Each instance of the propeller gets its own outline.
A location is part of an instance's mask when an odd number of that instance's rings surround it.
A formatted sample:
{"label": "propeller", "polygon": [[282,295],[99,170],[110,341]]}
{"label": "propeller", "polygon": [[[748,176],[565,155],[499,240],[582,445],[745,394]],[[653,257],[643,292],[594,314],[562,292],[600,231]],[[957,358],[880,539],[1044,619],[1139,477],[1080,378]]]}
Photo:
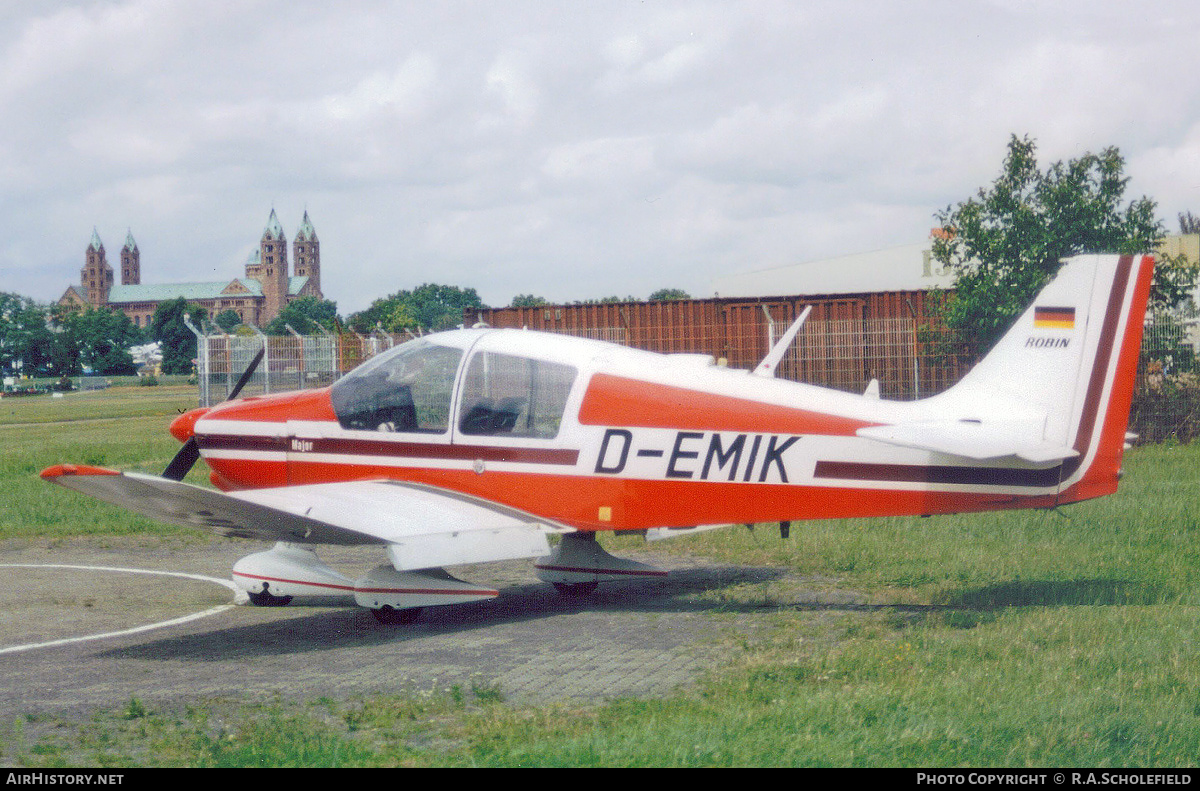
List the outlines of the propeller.
{"label": "propeller", "polygon": [[[182,481],[200,457],[200,450],[194,433],[184,444],[163,473],[162,477],[176,481]],[[235,385],[226,400],[234,400],[247,383],[265,355],[265,345],[254,357]]]}

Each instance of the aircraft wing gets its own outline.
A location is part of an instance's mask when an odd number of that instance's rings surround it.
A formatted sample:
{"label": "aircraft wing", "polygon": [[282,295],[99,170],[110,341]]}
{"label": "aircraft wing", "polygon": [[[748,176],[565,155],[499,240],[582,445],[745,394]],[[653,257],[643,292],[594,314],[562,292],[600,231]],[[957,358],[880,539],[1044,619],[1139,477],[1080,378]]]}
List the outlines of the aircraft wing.
{"label": "aircraft wing", "polygon": [[856,430],[857,435],[889,444],[949,454],[979,460],[1013,457],[1036,463],[1058,461],[1078,455],[1075,449],[1041,439],[1037,430],[1031,425],[1021,422],[955,420],[951,421],[932,421],[868,427]]}
{"label": "aircraft wing", "polygon": [[177,525],[210,528],[224,535],[303,544],[385,545],[394,566],[400,571],[549,555],[548,533],[574,531],[569,527],[483,499],[427,485],[388,480],[344,482],[281,487],[225,493],[151,475],[66,465],[43,470],[43,479],[127,508],[148,517]]}

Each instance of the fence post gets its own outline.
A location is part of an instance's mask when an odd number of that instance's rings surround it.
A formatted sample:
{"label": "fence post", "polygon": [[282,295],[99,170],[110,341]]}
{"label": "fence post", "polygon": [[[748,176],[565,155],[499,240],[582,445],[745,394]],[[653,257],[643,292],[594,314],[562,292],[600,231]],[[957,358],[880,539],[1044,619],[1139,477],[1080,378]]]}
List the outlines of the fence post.
{"label": "fence post", "polygon": [[768,352],[775,347],[775,323],[770,313],[766,303],[759,303],[766,320],[767,334],[767,346]]}
{"label": "fence post", "polygon": [[918,321],[916,312],[910,299],[905,295],[905,301],[912,319],[912,340],[913,372],[914,400],[920,400],[918,341]]}
{"label": "fence post", "polygon": [[197,337],[197,374],[199,389],[199,406],[206,407],[211,405],[208,379],[209,367],[208,338],[190,322],[190,313],[183,313],[183,323]]}
{"label": "fence post", "polygon": [[382,335],[385,340],[387,345],[386,348],[391,348],[394,343],[394,340],[390,334],[383,333],[381,327],[377,326],[376,329],[372,330],[371,336],[373,349],[373,356],[383,350],[378,348],[374,345],[377,343],[377,336]]}
{"label": "fence post", "polygon": [[359,332],[352,330],[359,341],[359,360],[360,362],[367,359],[368,355],[366,353],[368,346],[368,339]]}
{"label": "fence post", "polygon": [[305,337],[300,334],[289,324],[285,322],[285,328],[297,338],[300,346],[299,353],[298,377],[297,388],[302,390],[305,386],[307,381],[306,376],[307,365]]}

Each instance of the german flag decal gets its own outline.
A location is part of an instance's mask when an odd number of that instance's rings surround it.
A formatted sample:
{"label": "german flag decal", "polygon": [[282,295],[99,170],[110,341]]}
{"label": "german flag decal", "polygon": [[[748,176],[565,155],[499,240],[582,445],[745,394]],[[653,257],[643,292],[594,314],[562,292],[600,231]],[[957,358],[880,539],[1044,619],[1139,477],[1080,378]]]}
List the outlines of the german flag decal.
{"label": "german flag decal", "polygon": [[1034,320],[1034,328],[1073,329],[1075,325],[1075,309],[1071,307],[1035,307]]}

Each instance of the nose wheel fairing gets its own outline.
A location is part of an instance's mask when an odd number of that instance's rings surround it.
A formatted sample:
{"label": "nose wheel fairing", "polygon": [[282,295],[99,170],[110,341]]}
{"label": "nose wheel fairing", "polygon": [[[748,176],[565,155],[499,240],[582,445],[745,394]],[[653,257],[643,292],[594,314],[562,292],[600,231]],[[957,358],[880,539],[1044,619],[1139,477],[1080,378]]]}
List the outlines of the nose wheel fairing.
{"label": "nose wheel fairing", "polygon": [[305,547],[278,541],[271,549],[244,557],[233,566],[232,580],[249,595],[252,603],[262,606],[270,605],[281,606],[277,599],[300,600],[312,604],[331,600],[335,603],[353,603],[355,581],[329,567],[319,560],[315,552]]}

